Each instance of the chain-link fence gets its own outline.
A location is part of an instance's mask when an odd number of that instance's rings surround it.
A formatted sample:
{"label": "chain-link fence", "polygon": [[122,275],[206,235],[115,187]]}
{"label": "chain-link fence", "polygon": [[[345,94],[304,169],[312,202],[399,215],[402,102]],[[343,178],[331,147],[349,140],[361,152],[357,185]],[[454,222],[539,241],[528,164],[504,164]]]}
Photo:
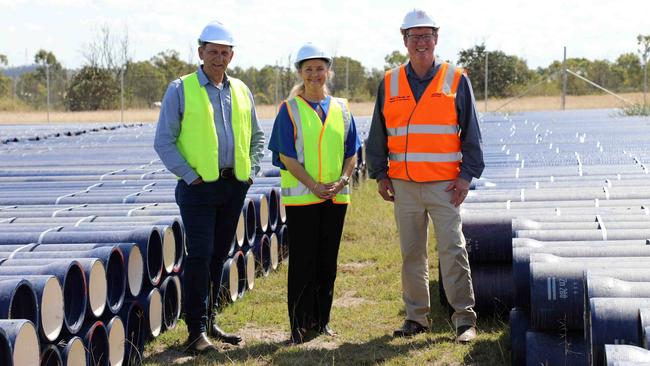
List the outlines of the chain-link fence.
{"label": "chain-link fence", "polygon": [[[497,51],[489,51],[483,44],[460,52],[457,60],[450,60],[465,68],[471,80],[479,111],[510,111],[546,109],[644,106],[649,100],[643,98],[645,59],[634,51],[623,54],[613,61],[570,57],[564,60],[562,53],[547,67],[529,68],[523,59]],[[40,64],[17,76],[0,76],[0,110],[72,111],[157,109],[169,82],[179,76],[195,71],[197,66],[180,60],[177,53],[171,51],[157,55],[149,61],[128,62],[118,70],[91,66],[72,71],[56,63],[52,65]],[[258,105],[277,105],[286,97],[299,77],[288,59],[281,65],[268,65],[258,69],[235,67],[229,70],[229,74],[243,80],[250,88]],[[384,75],[384,70],[366,68],[358,61],[346,56],[335,57],[332,69],[334,77],[328,85],[333,95],[349,98],[353,102],[373,102],[379,83]]]}

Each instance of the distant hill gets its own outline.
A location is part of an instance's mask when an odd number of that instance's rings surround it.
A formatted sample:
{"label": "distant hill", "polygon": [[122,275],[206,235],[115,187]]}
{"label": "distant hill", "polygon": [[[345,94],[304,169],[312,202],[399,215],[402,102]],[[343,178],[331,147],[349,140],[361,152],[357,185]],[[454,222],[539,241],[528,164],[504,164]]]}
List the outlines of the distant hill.
{"label": "distant hill", "polygon": [[16,66],[14,67],[2,68],[1,67],[0,72],[6,76],[11,77],[16,77],[22,75],[22,74],[34,71],[38,66],[39,65],[33,64],[31,65]]}

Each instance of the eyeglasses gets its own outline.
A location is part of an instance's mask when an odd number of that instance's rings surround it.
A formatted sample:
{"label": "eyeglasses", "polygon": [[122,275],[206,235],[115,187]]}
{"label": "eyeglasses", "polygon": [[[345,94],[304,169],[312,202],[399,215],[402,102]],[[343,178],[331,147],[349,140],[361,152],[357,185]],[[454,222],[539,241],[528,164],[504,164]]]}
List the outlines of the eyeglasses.
{"label": "eyeglasses", "polygon": [[406,35],[407,39],[412,42],[416,42],[420,40],[427,42],[431,41],[437,35],[434,33],[430,33],[432,34],[412,35],[410,34]]}

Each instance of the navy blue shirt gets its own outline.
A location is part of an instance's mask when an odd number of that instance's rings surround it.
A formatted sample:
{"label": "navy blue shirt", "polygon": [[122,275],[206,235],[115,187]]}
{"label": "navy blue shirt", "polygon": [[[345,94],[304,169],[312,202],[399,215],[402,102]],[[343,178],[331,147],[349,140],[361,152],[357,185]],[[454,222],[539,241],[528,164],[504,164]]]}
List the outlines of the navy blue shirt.
{"label": "navy blue shirt", "polygon": [[[461,132],[460,136],[462,157],[459,176],[466,180],[471,182],[472,178],[479,178],[485,168],[481,144],[481,136],[472,88],[469,80],[464,74],[460,80],[456,93],[455,102],[458,121]],[[384,79],[380,82],[366,148],[366,156],[370,178],[379,179],[387,178],[388,162],[387,132],[383,113],[385,94]],[[414,97],[417,102],[431,82],[440,68],[441,62],[436,59],[433,66],[423,78],[419,78],[412,68],[410,61],[406,66],[407,79]]]}
{"label": "navy blue shirt", "polygon": [[[286,169],[279,157],[279,153],[297,160],[297,152],[295,147],[294,130],[293,124],[291,120],[286,102],[283,102],[275,120],[269,143],[268,149],[272,151],[272,164],[282,169]],[[352,117],[344,149],[344,158],[346,159],[354,155],[361,146],[360,140],[357,133],[354,117]],[[332,97],[328,96],[319,102],[312,102],[302,99],[306,102],[315,110],[321,109],[323,113],[319,115],[323,124],[326,119]]]}

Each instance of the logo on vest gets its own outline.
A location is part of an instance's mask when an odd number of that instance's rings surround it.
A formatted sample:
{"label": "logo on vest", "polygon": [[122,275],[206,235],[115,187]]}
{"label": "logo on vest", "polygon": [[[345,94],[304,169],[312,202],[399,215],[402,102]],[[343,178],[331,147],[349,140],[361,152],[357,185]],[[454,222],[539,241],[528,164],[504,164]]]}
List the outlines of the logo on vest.
{"label": "logo on vest", "polygon": [[431,97],[444,97],[446,94],[445,93],[435,92],[431,94]]}
{"label": "logo on vest", "polygon": [[408,101],[412,99],[411,96],[392,96],[394,97],[390,97],[388,101],[391,102],[393,102]]}

